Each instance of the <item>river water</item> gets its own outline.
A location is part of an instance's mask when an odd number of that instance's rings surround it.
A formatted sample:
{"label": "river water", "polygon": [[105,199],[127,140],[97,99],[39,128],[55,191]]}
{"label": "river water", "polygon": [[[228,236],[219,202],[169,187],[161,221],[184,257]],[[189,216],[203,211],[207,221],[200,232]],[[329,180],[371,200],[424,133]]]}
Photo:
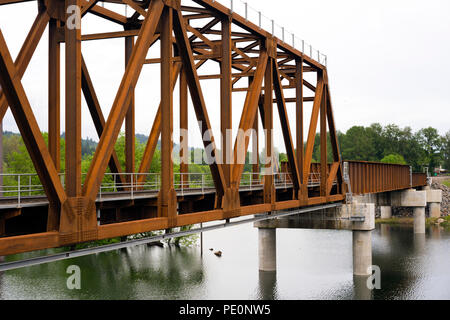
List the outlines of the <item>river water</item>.
{"label": "river water", "polygon": [[[450,299],[450,233],[436,227],[427,229],[427,236],[414,236],[412,227],[381,225],[373,233],[373,264],[381,268],[381,290],[368,291],[365,279],[354,278],[352,274],[352,234],[348,231],[277,229],[277,273],[262,273],[258,271],[258,235],[252,224],[203,233],[204,246],[203,257],[198,244],[191,247],[168,246],[164,248],[142,246],[0,273],[0,299],[209,299],[229,300],[269,299]],[[69,276],[66,272],[69,265],[78,265],[81,271],[81,290],[69,290],[66,283]],[[222,257],[216,257],[210,248],[223,251]],[[7,260],[29,257],[29,253],[14,257],[8,257]]]}

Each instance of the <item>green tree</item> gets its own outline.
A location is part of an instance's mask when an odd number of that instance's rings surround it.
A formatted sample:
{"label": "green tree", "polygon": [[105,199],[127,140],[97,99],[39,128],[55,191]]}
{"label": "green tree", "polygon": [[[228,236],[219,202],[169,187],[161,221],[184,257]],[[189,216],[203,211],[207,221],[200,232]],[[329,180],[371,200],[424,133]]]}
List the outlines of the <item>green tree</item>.
{"label": "green tree", "polygon": [[391,164],[397,164],[406,165],[407,163],[403,157],[404,156],[402,156],[398,154],[391,154],[389,155],[384,157],[381,161],[381,162]]}
{"label": "green tree", "polygon": [[438,132],[435,128],[429,127],[430,128],[421,129],[418,133],[418,137],[419,141],[422,146],[424,153],[423,165],[429,166],[430,171],[437,167],[439,167],[442,162],[442,157],[441,153],[442,147],[442,140],[438,133]]}
{"label": "green tree", "polygon": [[371,132],[365,128],[361,126],[355,126],[350,128],[345,135],[341,137],[341,151],[343,159],[350,160],[357,160],[374,161],[379,160],[376,156],[376,152],[374,144],[373,137]]}
{"label": "green tree", "polygon": [[442,138],[442,149],[443,163],[444,167],[448,170],[450,170],[450,131],[448,131]]}

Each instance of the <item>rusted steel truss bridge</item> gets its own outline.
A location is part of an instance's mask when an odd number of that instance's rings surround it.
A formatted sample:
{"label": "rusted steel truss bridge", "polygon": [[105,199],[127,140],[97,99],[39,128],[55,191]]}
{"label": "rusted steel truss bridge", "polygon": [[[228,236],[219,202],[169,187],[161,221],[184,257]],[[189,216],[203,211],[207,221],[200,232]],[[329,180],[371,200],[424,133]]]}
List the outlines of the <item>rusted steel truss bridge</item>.
{"label": "rusted steel truss bridge", "polygon": [[[341,158],[337,138],[327,71],[324,61],[317,60],[254,23],[216,1],[206,0],[113,0],[100,2],[93,0],[37,0],[37,16],[15,60],[11,56],[9,48],[0,29],[0,120],[11,110],[37,172],[41,184],[36,185],[31,175],[9,175],[17,184],[12,188],[3,187],[0,202],[0,256],[134,234],[258,214],[344,202],[349,193],[374,193],[405,189],[426,184],[426,176],[412,173],[409,167],[365,162],[345,162]],[[220,94],[216,103],[222,136],[232,129],[233,92],[242,92],[246,94],[239,125],[242,132],[257,128],[260,120],[266,133],[263,143],[270,160],[273,154],[274,105],[278,113],[290,170],[262,176],[260,165],[253,165],[252,172],[244,173],[244,164],[216,161],[224,154],[231,154],[234,161],[249,149],[250,137],[238,132],[235,143],[223,138],[220,153],[213,137],[204,143],[205,148],[212,145],[210,174],[190,174],[188,164],[182,162],[179,175],[174,173],[172,156],[174,112],[173,90],[178,81],[180,92],[180,129],[198,130],[188,127],[188,100],[190,96],[202,137],[211,130],[210,115],[207,110],[201,80],[220,79]],[[126,67],[109,114],[104,115],[81,49],[83,42],[123,37]],[[149,64],[160,64],[161,101],[149,133],[149,139],[139,168],[135,168],[135,91],[142,69]],[[46,29],[48,32],[48,146],[44,140],[21,80]],[[84,97],[100,140],[87,174],[81,171],[81,109]],[[84,15],[94,15],[123,27],[123,31],[83,34]],[[61,174],[60,161],[61,84],[65,86],[65,171]],[[114,148],[124,121],[126,165],[122,168]],[[157,174],[148,173],[159,139],[161,143],[161,172]],[[219,67],[220,73],[198,74],[207,62],[215,62]],[[102,3],[123,4],[132,15],[125,15],[107,8]],[[315,136],[320,130],[320,163],[313,163]],[[312,106],[309,128],[305,130],[303,106],[309,102]],[[68,23],[74,12],[71,6],[79,8],[80,24],[73,28]],[[159,44],[161,57],[149,59],[146,54],[154,44]],[[327,162],[327,142],[329,138],[333,159],[332,163]],[[0,6],[26,2],[18,0],[0,0]],[[65,60],[65,79],[61,79],[61,58]],[[289,117],[295,117],[295,132],[291,130]],[[61,57],[61,43],[65,46],[65,56]],[[180,141],[187,151],[188,141],[184,139]],[[288,104],[292,105],[296,112],[288,112]],[[273,165],[269,159],[268,169]]]}

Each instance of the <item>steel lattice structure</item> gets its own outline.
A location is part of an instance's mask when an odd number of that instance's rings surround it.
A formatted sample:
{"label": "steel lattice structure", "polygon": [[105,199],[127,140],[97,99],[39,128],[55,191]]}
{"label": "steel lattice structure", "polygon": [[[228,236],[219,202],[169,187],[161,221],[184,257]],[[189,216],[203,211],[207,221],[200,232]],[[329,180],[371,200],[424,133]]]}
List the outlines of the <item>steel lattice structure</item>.
{"label": "steel lattice structure", "polygon": [[[135,11],[130,18],[102,7],[96,0],[39,0],[37,17],[15,61],[12,57],[0,29],[0,82],[1,86],[0,119],[10,107],[48,198],[48,214],[45,218],[46,230],[37,229],[27,234],[21,229],[10,232],[3,226],[4,237],[0,238],[0,255],[36,250],[169,228],[260,213],[341,201],[345,199],[346,189],[337,138],[326,67],[218,3],[210,0],[194,0],[195,5],[185,6],[183,0],[113,0],[104,2],[123,3]],[[180,127],[188,130],[188,97],[192,101],[202,137],[211,127],[200,80],[220,79],[220,114],[222,135],[232,127],[232,92],[247,92],[239,126],[244,131],[253,128],[258,129],[258,116],[267,132],[265,146],[269,157],[273,152],[272,136],[274,104],[278,112],[290,167],[289,186],[280,190],[275,187],[273,175],[266,175],[260,189],[243,191],[240,185],[244,164],[224,164],[215,160],[210,166],[214,187],[212,195],[180,195],[175,188],[172,157],[173,109],[173,90],[178,80],[180,88]],[[109,115],[104,115],[81,51],[83,41],[124,37],[127,66]],[[161,184],[158,196],[140,201],[135,200],[116,202],[112,208],[98,202],[99,190],[106,171],[144,174],[148,172],[159,139],[161,139]],[[161,102],[154,120],[140,168],[135,168],[134,135],[134,90],[145,64],[160,64]],[[49,31],[49,78],[49,142],[46,146],[21,80],[47,26]],[[81,168],[81,108],[83,95],[87,104],[100,140],[90,168],[83,182]],[[124,31],[83,35],[83,19],[80,28],[67,28],[68,6],[81,7],[81,15],[92,14],[122,26]],[[65,42],[65,106],[66,122],[65,187],[60,180],[60,47]],[[225,139],[222,144],[223,153],[228,152],[237,160],[240,152],[246,154],[251,137],[238,135],[234,145]],[[308,187],[317,128],[320,128],[320,165],[316,167],[319,178],[317,186]],[[126,140],[126,168],[121,168],[114,147],[124,121]],[[313,102],[310,127],[304,137],[303,102]],[[198,70],[209,60],[220,65],[220,74],[199,75]],[[146,59],[147,51],[158,42],[162,52],[159,59]],[[333,163],[327,164],[327,132],[331,143]],[[289,117],[295,117],[296,142],[294,146]],[[304,80],[304,73],[316,74],[316,84]],[[3,213],[3,223],[7,215],[17,216],[23,208]],[[247,87],[235,87],[238,80],[249,78]],[[295,114],[288,114],[287,103],[295,104]],[[192,21],[206,21],[202,28],[194,27]],[[212,158],[219,156],[213,138]],[[287,90],[295,91],[295,98],[285,98]],[[187,164],[181,164],[181,174],[189,171]],[[1,5],[26,1],[2,0]],[[315,94],[308,97],[304,95],[305,88]],[[260,168],[256,164],[253,169],[256,177]],[[143,176],[136,175],[138,184],[144,180]],[[238,150],[238,139],[245,141]],[[119,176],[126,184],[127,175]]]}

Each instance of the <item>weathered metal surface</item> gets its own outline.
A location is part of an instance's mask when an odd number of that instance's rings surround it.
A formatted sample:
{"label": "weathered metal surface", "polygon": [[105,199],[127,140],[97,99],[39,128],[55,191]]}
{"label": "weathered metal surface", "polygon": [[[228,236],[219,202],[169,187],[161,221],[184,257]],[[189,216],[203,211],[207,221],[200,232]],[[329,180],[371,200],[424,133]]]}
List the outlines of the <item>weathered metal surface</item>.
{"label": "weathered metal surface", "polygon": [[363,194],[378,193],[401,190],[417,187],[427,186],[426,174],[416,173],[412,173],[410,166],[405,165],[389,164],[373,162],[357,161],[348,161],[349,165],[349,176],[353,195],[354,194]]}
{"label": "weathered metal surface", "polygon": [[[196,7],[184,5],[184,0],[122,1],[104,1],[125,4],[134,13],[129,17],[103,7],[94,1],[71,0],[58,1],[39,1],[37,17],[15,61],[10,57],[9,50],[0,30],[0,120],[10,105],[47,197],[37,199],[35,212],[32,201],[20,204],[21,189],[17,192],[20,215],[1,222],[0,255],[54,247],[82,241],[102,239],[260,213],[343,201],[347,192],[337,138],[327,72],[325,66],[217,2],[210,0],[195,0]],[[204,192],[206,183],[200,183],[202,193],[188,175],[175,180],[171,158],[173,126],[173,91],[179,78],[180,82],[180,127],[188,130],[188,98],[192,101],[197,120],[201,121],[200,132],[203,137],[211,132],[211,117],[220,116],[223,152],[221,156],[212,136],[204,141],[204,147],[211,150],[209,193]],[[81,54],[82,42],[124,37],[126,68],[109,115],[103,115],[88,69]],[[134,93],[141,71],[148,64],[161,64],[161,100],[139,170],[135,174],[134,136],[135,132]],[[49,23],[49,148],[45,145],[21,80],[45,29]],[[359,162],[350,162],[350,178],[353,193],[373,193],[405,189],[426,184],[426,175],[410,175],[409,167]],[[100,140],[89,170],[83,181],[80,150],[81,126],[80,110],[82,94],[85,98]],[[68,30],[65,14],[69,5],[81,6],[81,16],[92,14],[120,26],[124,30],[92,34],[81,34],[86,28]],[[259,117],[266,132],[265,141],[252,141],[266,149],[269,160],[264,166],[265,175],[259,175],[259,165],[253,165],[251,173],[244,173],[244,165],[236,160],[248,152],[250,138],[244,131],[258,128]],[[60,107],[59,103],[60,63],[59,45],[65,42],[66,130],[66,169],[63,186],[59,174]],[[272,141],[274,123],[273,104],[277,107],[291,173],[278,174],[271,156],[276,142]],[[144,196],[149,168],[160,137],[162,149],[161,179],[151,195]],[[210,115],[203,95],[206,85],[201,85],[211,79],[220,79],[220,93],[213,107],[221,111]],[[125,169],[121,167],[113,146],[125,121],[126,136]],[[98,200],[106,196],[103,182],[108,166],[113,176],[117,199],[108,204]],[[312,163],[315,139],[319,130],[321,156],[319,164]],[[246,92],[244,107],[231,105],[234,92]],[[313,103],[310,126],[303,125],[305,103]],[[157,43],[161,46],[161,57],[147,59],[148,50]],[[226,140],[226,131],[240,129],[236,141]],[[327,165],[327,133],[330,138],[333,161]],[[202,66],[208,62],[219,64],[219,75]],[[232,115],[241,109],[239,128],[233,128]],[[317,80],[311,83],[304,79],[304,72],[315,73]],[[31,215],[41,223],[29,231]],[[189,173],[189,163],[181,166],[181,174]],[[304,89],[313,92],[314,96],[304,97]],[[221,161],[228,153],[233,163]],[[41,215],[42,205],[48,206],[48,213]],[[26,1],[2,1],[2,5]],[[290,126],[295,122],[295,141]],[[81,19],[82,26],[88,22]]]}

